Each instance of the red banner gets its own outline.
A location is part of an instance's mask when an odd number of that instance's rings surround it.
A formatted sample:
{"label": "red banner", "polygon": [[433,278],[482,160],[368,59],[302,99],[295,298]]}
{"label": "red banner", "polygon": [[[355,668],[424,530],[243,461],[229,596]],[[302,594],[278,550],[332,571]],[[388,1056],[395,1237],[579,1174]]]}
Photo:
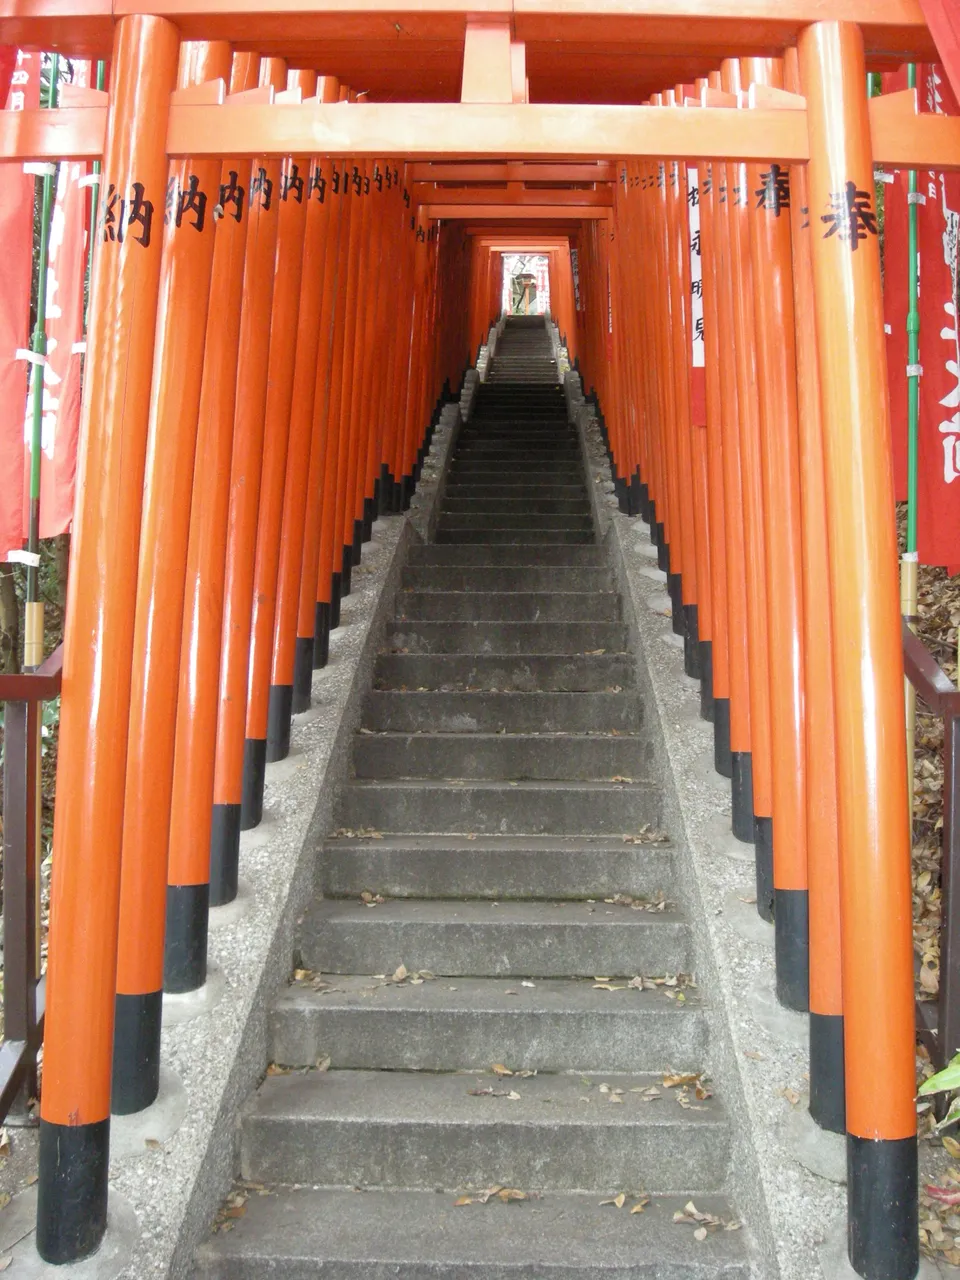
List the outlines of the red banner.
{"label": "red banner", "polygon": [[[907,497],[907,431],[908,415],[906,366],[909,359],[906,326],[908,282],[908,230],[907,175],[905,171],[884,174],[884,235],[883,286],[888,378],[892,429],[895,496],[897,501],[905,501]],[[907,88],[906,66],[895,71],[884,73],[882,77],[882,90],[885,95]]]}
{"label": "red banner", "polygon": [[[47,281],[47,363],[44,372],[41,454],[40,538],[47,538],[65,532],[72,522],[80,413],[84,290],[90,186],[81,184],[89,171],[86,162],[70,161],[60,163],[50,229],[50,248]],[[75,62],[73,84],[90,85],[90,62]],[[33,409],[31,395],[28,399],[24,438],[29,439]]]}
{"label": "red banner", "polygon": [[[8,551],[21,549],[23,538],[24,472],[24,408],[30,364],[17,354],[28,346],[32,267],[32,240],[35,178],[25,174],[20,163],[6,162],[0,180],[0,294],[0,558],[6,559]],[[6,104],[8,111],[39,107],[40,55],[18,52]]]}
{"label": "red banner", "polygon": [[[919,193],[926,199],[918,208],[921,307],[920,326],[920,409],[918,463],[918,552],[921,563],[954,567],[960,565],[960,346],[957,311],[958,237],[960,233],[960,174],[928,171],[918,174]],[[920,110],[960,116],[960,108],[941,65],[921,66],[918,90]]]}

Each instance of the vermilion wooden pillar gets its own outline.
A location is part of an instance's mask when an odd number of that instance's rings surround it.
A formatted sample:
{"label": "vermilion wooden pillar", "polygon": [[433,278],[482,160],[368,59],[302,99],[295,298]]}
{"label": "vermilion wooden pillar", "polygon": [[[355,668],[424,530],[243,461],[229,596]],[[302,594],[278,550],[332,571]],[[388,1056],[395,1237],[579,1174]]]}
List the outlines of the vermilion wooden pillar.
{"label": "vermilion wooden pillar", "polygon": [[165,19],[134,15],[117,20],[102,178],[101,235],[91,309],[64,652],[45,1033],[36,1245],[46,1263],[72,1263],[97,1251],[106,1230],[112,1047],[116,982],[125,751],[129,715],[142,492],[161,259],[162,223],[168,165],[164,145],[169,100],[176,80],[179,39],[176,27]]}
{"label": "vermilion wooden pillar", "polygon": [[[114,1058],[111,1107],[115,1115],[136,1112],[153,1102],[158,1092],[167,884],[167,864],[177,705],[171,694],[178,682],[190,513],[215,229],[213,211],[219,191],[220,161],[188,159],[171,164],[155,347],[136,599],[136,615],[124,806]],[[184,43],[180,55],[179,88],[230,76],[231,53],[227,43]]]}
{"label": "vermilion wooden pillar", "polygon": [[[800,466],[795,325],[794,320],[789,174],[779,164],[747,165],[751,205],[750,224],[756,330],[764,525],[766,556],[766,597],[770,656],[769,691],[772,749],[772,871],[775,905],[777,994],[789,1008],[807,1012],[809,1000],[809,970],[805,762],[804,741],[804,643],[802,597]],[[751,58],[746,63],[752,84],[782,88],[782,62]],[[758,880],[758,904],[764,886]]]}
{"label": "vermilion wooden pillar", "polygon": [[[237,888],[250,627],[264,440],[264,424],[280,200],[281,161],[255,159],[251,179],[244,267],[226,550],[221,655],[210,859],[210,905],[222,905],[235,899]],[[286,82],[286,66],[282,59],[268,58],[261,62],[260,83],[281,92]]]}
{"label": "vermilion wooden pillar", "polygon": [[[277,195],[280,201],[264,419],[264,434],[250,629],[240,826],[244,830],[258,825],[262,818],[267,750],[269,688],[289,439],[294,409],[294,378],[297,353],[306,222],[311,195],[309,187],[311,168],[309,157],[288,157],[283,161]],[[317,78],[314,72],[301,70],[288,73],[287,91],[304,99],[314,96]]]}
{"label": "vermilion wooden pillar", "polygon": [[[250,161],[224,161],[221,170],[217,206],[220,210],[215,238],[194,467],[180,659],[168,858],[168,884],[164,976],[164,990],[177,993],[202,987],[206,977],[213,788],[225,561],[242,287],[251,169]],[[231,94],[248,93],[258,82],[260,58],[254,53],[233,56],[230,80]]]}
{"label": "vermilion wooden pillar", "polygon": [[[799,432],[804,640],[804,710],[810,954],[809,991],[810,1019],[810,1114],[820,1126],[839,1133],[845,1132],[845,1081],[842,979],[840,946],[839,852],[837,818],[837,773],[833,676],[833,623],[827,584],[829,572],[821,406],[811,249],[812,235],[806,166],[792,166],[790,173]],[[796,93],[800,88],[796,49],[787,51],[785,66],[787,88]]]}
{"label": "vermilion wooden pillar", "polygon": [[848,1169],[848,1248],[852,1266],[867,1280],[913,1280],[918,1263],[912,916],[903,685],[891,443],[879,255],[862,35],[851,23],[817,23],[802,31],[798,48],[810,140],[809,201],[826,481],[826,504],[834,649]]}
{"label": "vermilion wooden pillar", "polygon": [[[330,184],[330,163],[316,156],[310,165],[309,200],[305,233],[292,408],[283,507],[267,729],[267,762],[278,760],[288,755],[296,669],[297,627],[301,572],[305,555],[306,525],[312,517],[319,525],[319,459],[312,465],[314,435],[322,431],[317,405],[317,373],[322,350],[329,350],[329,338],[325,332],[321,342],[324,290],[328,286],[327,261],[334,261],[337,222],[330,216],[334,205]],[[316,93],[321,102],[337,101],[339,86],[334,77],[321,77]],[[305,670],[312,671],[312,635]]]}

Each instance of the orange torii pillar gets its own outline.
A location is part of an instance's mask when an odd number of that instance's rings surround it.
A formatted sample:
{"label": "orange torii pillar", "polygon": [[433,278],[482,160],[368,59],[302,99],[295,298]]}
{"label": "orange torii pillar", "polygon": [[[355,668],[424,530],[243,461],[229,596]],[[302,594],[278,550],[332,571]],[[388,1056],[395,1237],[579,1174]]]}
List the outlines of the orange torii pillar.
{"label": "orange torii pillar", "polygon": [[126,737],[129,715],[142,492],[161,259],[162,222],[168,166],[164,143],[170,96],[176,83],[179,37],[174,24],[153,16],[129,15],[118,19],[115,35],[102,177],[102,239],[97,257],[90,320],[77,495],[65,634],[47,986],[36,1244],[44,1261],[59,1264],[80,1260],[98,1250],[106,1228],[111,1084]]}
{"label": "orange torii pillar", "polygon": [[[192,492],[216,220],[213,213],[221,164],[215,159],[178,161],[171,166],[170,211],[165,230],[142,517],[125,791],[112,1101],[113,1114],[130,1114],[152,1104],[158,1093],[169,836],[177,706],[169,691],[177,687]],[[179,87],[229,77],[231,58],[227,43],[186,43],[181,47]]]}
{"label": "orange torii pillar", "polygon": [[[195,990],[205,982],[217,713],[225,561],[244,256],[249,208],[251,161],[231,160],[222,163],[216,207],[217,220],[204,351],[189,530],[183,619],[180,637],[180,662],[170,823],[164,990],[175,994]],[[261,59],[253,52],[233,54],[229,88],[232,93],[245,93],[257,86]]]}
{"label": "orange torii pillar", "polygon": [[848,1251],[853,1268],[867,1280],[912,1280],[918,1268],[918,1180],[916,1139],[912,917],[902,658],[890,424],[873,164],[862,34],[854,24],[822,21],[803,30],[798,47],[810,142],[809,211],[821,394],[834,652],[848,1175]]}

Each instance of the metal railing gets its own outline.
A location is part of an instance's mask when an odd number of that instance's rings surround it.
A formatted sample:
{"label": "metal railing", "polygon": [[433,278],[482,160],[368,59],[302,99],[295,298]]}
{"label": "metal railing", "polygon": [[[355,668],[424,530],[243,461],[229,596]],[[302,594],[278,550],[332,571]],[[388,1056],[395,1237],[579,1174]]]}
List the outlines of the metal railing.
{"label": "metal railing", "polygon": [[35,672],[0,676],[0,701],[4,704],[3,861],[3,1039],[0,1043],[0,1120],[30,1121],[29,1102],[37,1097],[37,1055],[42,1042],[44,1017],[44,982],[41,973],[39,878],[40,874],[41,742],[42,704],[60,695],[63,653],[61,645]]}
{"label": "metal railing", "polygon": [[919,1040],[925,1045],[936,1068],[941,1068],[960,1047],[960,889],[955,882],[960,875],[960,692],[905,620],[902,625],[904,664],[907,677],[931,713],[943,719],[943,801],[941,877],[940,970],[939,991],[935,1001],[917,1001],[917,1027]]}

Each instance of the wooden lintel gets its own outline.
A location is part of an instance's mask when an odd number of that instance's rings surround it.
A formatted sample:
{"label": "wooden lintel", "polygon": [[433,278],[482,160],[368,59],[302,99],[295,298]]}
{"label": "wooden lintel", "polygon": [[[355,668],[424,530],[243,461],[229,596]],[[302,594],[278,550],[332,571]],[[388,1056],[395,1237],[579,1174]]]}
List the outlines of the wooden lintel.
{"label": "wooden lintel", "polygon": [[603,188],[596,190],[583,189],[553,190],[499,187],[476,188],[472,187],[437,187],[429,183],[414,183],[412,197],[419,203],[428,203],[435,206],[468,204],[477,205],[555,206],[573,209],[591,207],[612,208],[613,200],[612,187],[608,184]]}
{"label": "wooden lintel", "polygon": [[[535,158],[572,161],[611,160],[625,156],[696,160],[717,158],[802,163],[809,158],[804,111],[776,109],[736,110],[706,107],[694,111],[671,108],[575,105],[399,104],[268,104],[230,99],[223,105],[172,105],[170,113],[167,150],[172,157],[311,154],[405,158],[409,160]],[[913,113],[901,95],[873,99],[870,106],[875,160],[887,166],[960,170],[960,118]],[[29,160],[101,157],[107,112],[103,106],[0,113],[0,159]]]}

